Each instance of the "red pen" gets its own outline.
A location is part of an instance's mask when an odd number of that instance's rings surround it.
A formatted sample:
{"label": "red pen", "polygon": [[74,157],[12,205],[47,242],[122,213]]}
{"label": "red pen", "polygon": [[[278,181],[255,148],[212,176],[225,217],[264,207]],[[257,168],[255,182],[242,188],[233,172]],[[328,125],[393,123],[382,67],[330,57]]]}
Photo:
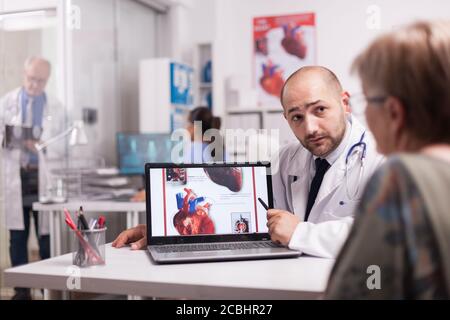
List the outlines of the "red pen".
{"label": "red pen", "polygon": [[105,222],[105,217],[102,215],[101,215],[98,220],[98,228],[100,229],[104,228]]}

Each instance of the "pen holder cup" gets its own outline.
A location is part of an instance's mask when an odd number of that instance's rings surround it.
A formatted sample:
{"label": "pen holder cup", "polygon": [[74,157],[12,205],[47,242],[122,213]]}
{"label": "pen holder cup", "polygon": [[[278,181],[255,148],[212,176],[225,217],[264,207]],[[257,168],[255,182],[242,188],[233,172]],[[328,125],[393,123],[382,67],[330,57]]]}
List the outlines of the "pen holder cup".
{"label": "pen holder cup", "polygon": [[83,230],[72,231],[72,244],[73,260],[73,264],[80,267],[86,267],[96,265],[101,265],[105,264],[105,241],[106,227],[101,229]]}

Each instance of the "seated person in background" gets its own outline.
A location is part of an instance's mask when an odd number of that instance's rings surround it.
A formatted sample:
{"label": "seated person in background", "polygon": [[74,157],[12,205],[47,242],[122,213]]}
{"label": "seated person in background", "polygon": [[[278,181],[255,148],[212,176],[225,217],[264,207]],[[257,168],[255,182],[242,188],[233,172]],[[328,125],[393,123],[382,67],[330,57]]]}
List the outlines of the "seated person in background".
{"label": "seated person in background", "polygon": [[198,107],[189,112],[188,123],[185,129],[189,132],[191,139],[190,150],[184,153],[183,163],[197,163],[217,161],[223,161],[225,160],[223,144],[221,150],[213,150],[212,154],[206,150],[205,150],[211,142],[221,143],[223,141],[208,141],[204,133],[211,129],[220,130],[221,124],[221,118],[214,116],[209,108],[205,107]]}
{"label": "seated person in background", "polygon": [[332,299],[450,299],[450,293],[450,126],[450,22],[419,22],[392,32],[378,38],[355,60],[353,67],[361,77],[365,101],[367,122],[374,135],[380,152],[391,156],[385,164],[379,168],[368,184],[355,214],[354,225],[346,242],[338,257],[329,280],[326,297]]}
{"label": "seated person in background", "polygon": [[[213,154],[208,154],[208,151],[204,152],[210,143],[204,136],[206,131],[211,129],[215,129],[219,130],[221,126],[221,118],[214,116],[209,108],[205,107],[198,107],[192,110],[191,110],[188,116],[188,123],[185,129],[186,129],[189,134],[191,139],[190,148],[187,150],[183,150],[183,163],[196,163],[216,161],[223,161],[224,155],[219,153],[215,154],[216,149]],[[141,202],[145,201],[145,189],[140,191],[129,200],[134,202]],[[197,121],[197,128],[195,125]]]}

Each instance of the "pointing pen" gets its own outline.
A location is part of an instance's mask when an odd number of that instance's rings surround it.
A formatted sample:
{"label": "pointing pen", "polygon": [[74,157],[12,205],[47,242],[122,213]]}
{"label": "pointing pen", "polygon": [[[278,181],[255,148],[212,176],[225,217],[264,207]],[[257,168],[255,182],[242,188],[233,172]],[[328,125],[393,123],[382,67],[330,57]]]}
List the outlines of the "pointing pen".
{"label": "pointing pen", "polygon": [[264,208],[265,210],[269,210],[269,208],[267,204],[260,198],[258,196],[258,200]]}

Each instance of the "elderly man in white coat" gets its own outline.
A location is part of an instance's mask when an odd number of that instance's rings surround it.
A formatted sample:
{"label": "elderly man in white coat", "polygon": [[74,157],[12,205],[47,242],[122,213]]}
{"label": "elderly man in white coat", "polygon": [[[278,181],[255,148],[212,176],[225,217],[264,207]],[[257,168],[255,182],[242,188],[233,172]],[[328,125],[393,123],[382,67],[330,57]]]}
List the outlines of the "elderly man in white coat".
{"label": "elderly man in white coat", "polygon": [[332,258],[336,257],[347,237],[353,221],[354,208],[359,201],[364,186],[377,167],[382,163],[383,157],[376,152],[375,142],[360,122],[350,113],[349,94],[342,87],[335,74],[327,68],[316,66],[300,68],[286,80],[280,99],[284,109],[284,115],[292,130],[299,141],[286,146],[280,150],[278,158],[274,165],[277,170],[273,176],[274,209],[268,210],[268,227],[272,240],[307,254],[322,257]]}
{"label": "elderly man in white coat", "polygon": [[[50,63],[45,59],[38,57],[31,57],[25,61],[23,82],[22,86],[8,93],[0,99],[0,141],[2,141],[2,175],[4,205],[3,209],[6,216],[6,226],[10,232],[10,258],[13,266],[24,264],[28,262],[27,244],[30,226],[30,213],[33,202],[38,200],[38,191],[45,190],[44,170],[39,170],[39,163],[42,162],[43,153],[36,150],[34,146],[38,141],[44,141],[62,131],[64,122],[62,106],[48,97],[44,91],[51,71]],[[40,255],[42,259],[49,258],[49,232],[47,216],[38,216],[37,212],[33,211],[36,231],[38,236]],[[16,288],[14,299],[31,299],[29,288]],[[18,128],[23,128],[21,132],[28,132],[25,136],[23,133],[14,145],[13,137]],[[52,153],[51,148],[46,153]]]}

